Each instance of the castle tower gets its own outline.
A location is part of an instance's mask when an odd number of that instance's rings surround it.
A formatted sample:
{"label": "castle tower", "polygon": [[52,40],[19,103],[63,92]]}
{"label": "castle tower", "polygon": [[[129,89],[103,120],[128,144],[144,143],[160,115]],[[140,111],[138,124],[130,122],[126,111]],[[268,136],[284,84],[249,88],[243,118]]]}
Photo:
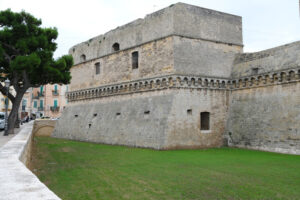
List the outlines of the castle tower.
{"label": "castle tower", "polygon": [[209,147],[221,146],[225,127],[225,121],[228,104],[227,83],[236,53],[242,53],[242,26],[241,17],[181,3],[177,3],[147,16],[143,19],[139,19],[72,47],[69,52],[74,58],[75,63],[71,70],[72,78],[68,95],[69,104],[59,122],[54,136],[111,144],[115,144],[154,148],[159,149],[182,148]]}

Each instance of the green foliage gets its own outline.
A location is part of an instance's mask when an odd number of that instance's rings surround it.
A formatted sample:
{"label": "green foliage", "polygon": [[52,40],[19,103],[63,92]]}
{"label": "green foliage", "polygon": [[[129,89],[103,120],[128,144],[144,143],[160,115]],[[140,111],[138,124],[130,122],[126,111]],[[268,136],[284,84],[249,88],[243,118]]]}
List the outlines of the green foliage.
{"label": "green foliage", "polygon": [[33,166],[34,171],[42,181],[62,199],[82,200],[95,199],[181,199],[300,199],[300,156],[264,152],[231,148],[226,148],[198,150],[155,151],[155,150],[96,144],[44,137],[34,137]]}
{"label": "green foliage", "polygon": [[6,73],[11,81],[18,79],[14,83],[22,82],[22,84],[26,83],[26,78],[27,76],[29,87],[37,86],[49,83],[69,84],[71,78],[70,73],[70,69],[73,64],[72,56],[63,56],[55,61],[53,58],[53,53],[56,49],[57,45],[54,40],[57,39],[58,33],[56,28],[41,28],[42,21],[23,11],[19,13],[15,13],[8,9],[0,12],[0,67],[1,65],[0,73]]}

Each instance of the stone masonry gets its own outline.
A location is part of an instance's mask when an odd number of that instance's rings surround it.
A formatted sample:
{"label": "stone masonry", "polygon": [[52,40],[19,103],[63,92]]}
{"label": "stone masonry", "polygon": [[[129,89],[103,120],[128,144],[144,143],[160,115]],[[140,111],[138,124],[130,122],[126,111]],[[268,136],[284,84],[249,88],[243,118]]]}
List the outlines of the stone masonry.
{"label": "stone masonry", "polygon": [[147,16],[143,19],[139,19],[72,47],[69,52],[74,58],[75,63],[71,70],[72,79],[67,96],[69,103],[57,124],[52,136],[63,138],[109,144],[113,144],[160,149],[195,148],[219,147],[225,144],[281,152],[300,153],[300,83],[300,42],[297,42],[256,53],[243,53],[242,32],[242,17],[181,3],[177,3]]}

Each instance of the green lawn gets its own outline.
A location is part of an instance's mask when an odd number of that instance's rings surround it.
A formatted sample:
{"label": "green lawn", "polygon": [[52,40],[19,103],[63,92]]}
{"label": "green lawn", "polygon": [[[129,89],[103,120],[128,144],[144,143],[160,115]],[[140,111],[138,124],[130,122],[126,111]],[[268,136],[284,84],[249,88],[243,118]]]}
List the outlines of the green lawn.
{"label": "green lawn", "polygon": [[287,155],[231,148],[227,148],[200,150],[184,150],[160,151],[120,146],[113,146],[71,141],[46,137],[35,137],[33,150],[34,154],[31,168],[47,186],[63,199],[75,200],[94,199],[160,199],[282,199],[300,199],[300,156]]}

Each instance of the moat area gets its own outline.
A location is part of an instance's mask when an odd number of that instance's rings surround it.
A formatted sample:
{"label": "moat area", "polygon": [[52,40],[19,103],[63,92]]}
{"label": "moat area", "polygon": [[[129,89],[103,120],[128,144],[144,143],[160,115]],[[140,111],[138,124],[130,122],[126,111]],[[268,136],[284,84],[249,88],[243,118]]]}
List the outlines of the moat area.
{"label": "moat area", "polygon": [[212,149],[190,150],[159,151],[155,150],[96,144],[44,137],[35,137],[34,142],[31,169],[48,187],[62,199],[81,200],[86,199],[297,199],[300,195],[300,156],[248,150],[233,148],[220,148]]}

